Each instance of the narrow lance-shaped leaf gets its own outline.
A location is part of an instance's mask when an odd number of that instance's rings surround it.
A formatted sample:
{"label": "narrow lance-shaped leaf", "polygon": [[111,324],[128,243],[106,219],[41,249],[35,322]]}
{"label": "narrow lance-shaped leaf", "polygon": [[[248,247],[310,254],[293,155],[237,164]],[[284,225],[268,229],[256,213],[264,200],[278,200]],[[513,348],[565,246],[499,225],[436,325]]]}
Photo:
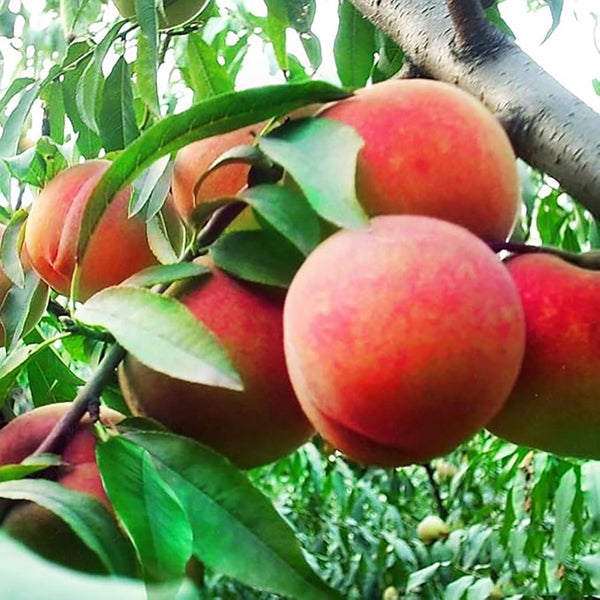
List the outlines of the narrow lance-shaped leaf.
{"label": "narrow lance-shaped leaf", "polygon": [[339,77],[343,84],[350,87],[361,87],[367,82],[373,65],[376,47],[375,38],[375,28],[354,6],[349,0],[344,0],[339,6],[339,28],[334,45],[334,55]]}
{"label": "narrow lance-shaped leaf", "polygon": [[0,244],[0,260],[4,274],[17,286],[22,288],[25,284],[25,277],[20,257],[21,249],[23,241],[24,225],[28,215],[27,210],[21,209],[14,213],[2,234],[2,238]]}
{"label": "narrow lance-shaped leaf", "polygon": [[168,487],[154,467],[149,451],[118,435],[98,444],[96,450],[98,464],[104,485],[111,502],[131,539],[140,557],[145,581],[161,582],[184,578],[186,564],[192,553],[192,531],[185,512],[173,491]]}
{"label": "narrow lance-shaped leaf", "polygon": [[183,262],[170,265],[161,265],[149,267],[137,273],[121,283],[121,286],[131,285],[141,287],[151,287],[158,284],[167,284],[184,279],[196,277],[210,273],[209,269],[203,265],[192,262]]}
{"label": "narrow lance-shaped leaf", "polygon": [[220,94],[232,91],[234,87],[233,80],[222,65],[218,61],[218,57],[214,49],[203,40],[201,34],[188,35],[186,50],[188,61],[188,70],[194,92],[195,102]]}
{"label": "narrow lance-shaped leaf", "polygon": [[[145,207],[151,196],[157,184],[168,169],[170,161],[170,157],[167,155],[158,160],[141,174],[133,183],[133,192],[130,199],[128,214],[129,218],[137,214]],[[171,175],[171,169],[169,169],[167,175]]]}
{"label": "narrow lance-shaped leaf", "polygon": [[19,480],[0,483],[0,497],[15,500],[26,500],[34,502],[49,510],[68,524],[87,546],[98,556],[102,563],[110,573],[132,576],[135,574],[135,565],[130,547],[121,534],[116,523],[106,507],[96,498],[70,490],[55,482],[39,479],[37,480]]}
{"label": "narrow lance-shaped leaf", "polygon": [[332,85],[320,82],[304,82],[290,85],[269,86],[225,94],[207,100],[182,113],[165,118],[151,128],[126,148],[113,162],[98,183],[87,204],[82,221],[78,247],[78,260],[83,257],[92,233],[111,200],[119,189],[124,186],[160,157],[172,152],[196,140],[232,130],[261,121],[274,115],[281,115],[312,102],[326,102],[341,99],[347,96],[346,92]]}
{"label": "narrow lance-shaped leaf", "polygon": [[135,10],[140,29],[140,34],[138,38],[137,51],[138,53],[133,67],[137,74],[137,87],[141,97],[155,116],[160,116],[157,82],[158,56],[158,20],[155,0],[135,0]]}
{"label": "narrow lance-shaped leaf", "polygon": [[100,115],[100,132],[104,147],[108,151],[121,150],[138,137],[139,131],[137,126],[133,104],[133,94],[129,66],[123,57],[120,57],[113,68],[106,81],[103,91]]}
{"label": "narrow lance-shaped leaf", "polygon": [[269,500],[256,489],[241,472],[220,455],[189,439],[161,432],[127,432],[124,437],[145,448],[150,454],[159,472],[175,493],[186,510],[194,535],[194,554],[210,568],[253,586],[300,600],[339,600],[339,595],[318,578],[306,562],[292,530],[274,509]]}
{"label": "narrow lance-shaped leaf", "polygon": [[25,275],[23,288],[15,286],[10,288],[0,308],[0,318],[5,334],[5,342],[10,352],[14,349],[24,333],[33,328],[42,315],[47,305],[49,294],[49,289],[47,285],[32,268]]}
{"label": "narrow lance-shaped leaf", "polygon": [[192,382],[241,390],[241,381],[230,361],[213,334],[196,319],[189,310],[174,298],[158,295],[144,289],[128,286],[107,288],[96,294],[77,310],[75,317],[89,325],[105,327],[125,349],[149,367],[172,377]]}
{"label": "narrow lance-shaped leaf", "polygon": [[104,85],[104,77],[102,71],[102,65],[109,50],[115,39],[124,25],[125,21],[121,21],[113,25],[94,51],[93,57],[87,64],[78,82],[75,96],[77,108],[80,116],[84,123],[93,131],[98,134],[100,133],[96,120],[96,113],[101,103],[102,93]]}
{"label": "narrow lance-shaped leaf", "polygon": [[286,29],[290,24],[285,0],[264,0],[268,8],[266,33],[272,43],[276,59],[279,66],[282,71],[287,71],[289,67],[286,46]]}

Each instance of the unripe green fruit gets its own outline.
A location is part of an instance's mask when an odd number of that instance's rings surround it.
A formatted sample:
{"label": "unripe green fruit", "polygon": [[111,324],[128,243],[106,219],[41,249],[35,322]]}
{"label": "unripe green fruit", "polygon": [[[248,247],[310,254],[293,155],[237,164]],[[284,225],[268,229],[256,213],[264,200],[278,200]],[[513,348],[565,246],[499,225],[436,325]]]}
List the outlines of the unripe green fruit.
{"label": "unripe green fruit", "polygon": [[392,586],[388,586],[384,591],[382,596],[382,600],[399,600],[400,596],[398,591],[396,587]]}
{"label": "unripe green fruit", "polygon": [[442,538],[446,538],[449,533],[449,527],[440,517],[433,515],[429,515],[422,520],[417,527],[417,535],[420,540],[424,542],[432,542]]}
{"label": "unripe green fruit", "polygon": [[[182,24],[190,20],[200,14],[209,4],[209,0],[163,0],[165,16],[162,16],[159,11],[159,29],[168,29]],[[135,7],[135,0],[113,0],[113,1],[119,12],[124,18],[131,19],[135,19],[136,14]]]}

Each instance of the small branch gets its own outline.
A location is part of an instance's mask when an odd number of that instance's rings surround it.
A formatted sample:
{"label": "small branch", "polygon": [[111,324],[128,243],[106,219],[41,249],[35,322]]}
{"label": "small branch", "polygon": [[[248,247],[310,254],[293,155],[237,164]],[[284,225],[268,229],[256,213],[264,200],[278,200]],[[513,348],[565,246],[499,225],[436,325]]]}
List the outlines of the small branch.
{"label": "small branch", "polygon": [[423,466],[426,471],[432,492],[437,508],[440,517],[444,520],[448,517],[448,512],[442,500],[440,490],[434,476],[434,472],[433,468],[430,463],[428,463],[423,465]]}
{"label": "small branch", "polygon": [[486,34],[489,30],[488,23],[480,0],[446,0],[447,7],[454,26],[455,32],[456,40],[460,46],[469,47],[481,45],[482,38],[487,38]]}
{"label": "small branch", "polygon": [[534,246],[519,242],[490,242],[489,246],[495,253],[504,250],[516,254],[549,254],[560,258],[571,264],[590,270],[600,270],[600,251],[597,250],[584,253],[575,253],[553,247],[545,246]]}
{"label": "small branch", "polygon": [[211,245],[231,223],[244,209],[248,205],[242,201],[237,201],[221,207],[212,214],[206,225],[202,228],[197,237],[196,242],[196,246],[201,249]]}
{"label": "small branch", "polygon": [[49,434],[35,451],[35,455],[47,452],[60,454],[71,437],[78,423],[88,411],[90,406],[97,402],[104,387],[113,374],[114,370],[125,356],[125,350],[116,343],[110,349],[103,358],[94,374],[81,389],[72,404],[68,412],[58,421]]}

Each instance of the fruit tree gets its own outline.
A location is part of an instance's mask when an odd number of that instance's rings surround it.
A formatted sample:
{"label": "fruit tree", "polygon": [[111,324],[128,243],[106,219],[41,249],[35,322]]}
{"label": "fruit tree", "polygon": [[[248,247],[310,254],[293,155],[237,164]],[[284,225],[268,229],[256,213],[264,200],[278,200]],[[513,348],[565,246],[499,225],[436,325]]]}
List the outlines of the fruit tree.
{"label": "fruit tree", "polygon": [[0,598],[119,598],[456,599],[527,597],[581,598],[600,594],[600,114],[600,73],[576,74],[586,87],[585,103],[520,49],[537,35],[550,47],[571,28],[590,49],[583,66],[598,63],[597,6],[580,0],[46,0],[0,0]]}

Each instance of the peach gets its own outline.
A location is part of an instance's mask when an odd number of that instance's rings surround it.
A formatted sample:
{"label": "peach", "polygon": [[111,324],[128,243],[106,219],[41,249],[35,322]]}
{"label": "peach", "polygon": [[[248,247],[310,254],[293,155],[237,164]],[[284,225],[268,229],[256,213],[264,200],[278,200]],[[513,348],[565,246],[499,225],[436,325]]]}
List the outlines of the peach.
{"label": "peach", "polygon": [[[105,160],[92,160],[62,171],[42,190],[32,205],[26,228],[25,244],[33,266],[43,279],[60,294],[69,295],[74,271],[82,216],[92,191],[102,175],[111,164]],[[93,234],[80,267],[79,294],[77,299],[84,300],[103,288],[118,284],[138,271],[158,263],[148,244],[145,223],[140,214],[128,220],[127,215],[131,187],[120,191],[105,213]],[[178,217],[168,201],[163,210],[167,222],[172,225]]]}
{"label": "peach", "polygon": [[415,216],[385,216],[374,218],[366,229],[339,231],[320,245],[306,260],[291,283],[284,308],[284,347],[290,377],[301,406],[318,432],[331,444],[358,462],[383,466],[395,466],[426,461],[451,450],[489,422],[502,407],[518,375],[524,351],[524,319],[518,293],[505,267],[483,242],[463,228],[434,218]]}
{"label": "peach", "polygon": [[[103,571],[98,559],[64,522],[45,508],[30,502],[19,502],[11,509],[3,523],[3,528],[13,536],[51,560],[80,570]],[[69,408],[71,403],[59,403],[36,408],[16,418],[0,431],[0,465],[17,464],[34,452],[53,427]],[[89,426],[89,420],[86,416],[79,424],[61,456],[65,464],[59,471],[58,481],[67,488],[93,496],[110,508],[109,502],[104,491],[95,459],[95,438]],[[108,409],[101,412],[103,422],[117,424],[123,417],[118,413]]]}
{"label": "peach", "polygon": [[280,290],[239,281],[212,266],[212,274],[188,285],[177,286],[174,292],[183,304],[216,335],[228,353],[243,382],[244,390],[240,392],[182,381],[152,371],[130,356],[125,359],[119,372],[122,391],[132,412],[151,417],[161,422],[174,432],[197,440],[216,449],[242,468],[250,468],[273,461],[291,452],[311,436],[312,429],[302,412],[293,391],[287,374],[283,352],[282,316],[284,293]]}
{"label": "peach", "polygon": [[364,140],[365,144],[358,156],[356,180],[358,197],[369,215],[398,214],[412,214],[432,216],[461,225],[486,240],[504,240],[512,231],[520,205],[520,190],[514,152],[507,136],[497,120],[479,101],[457,87],[438,81],[415,79],[383,82],[357,92],[355,96],[337,103],[321,113],[322,117],[337,120],[354,127]]}
{"label": "peach", "polygon": [[251,145],[266,123],[259,123],[236,130],[197,141],[184,147],[178,152],[175,162],[172,183],[172,189],[175,205],[182,218],[188,223],[193,224],[193,212],[198,205],[217,198],[226,197],[235,197],[246,184],[250,167],[246,164],[239,163],[223,166],[217,169],[204,180],[194,196],[194,189],[199,179],[218,157],[224,153],[239,145]]}
{"label": "peach", "polygon": [[600,272],[587,270],[570,264],[559,258],[545,254],[529,254],[510,259],[506,265],[519,291],[524,308],[526,324],[526,348],[522,370],[505,407],[487,427],[496,435],[512,442],[564,455],[600,459],[600,412],[598,400],[600,396]]}
{"label": "peach", "polygon": [[[164,1],[165,11],[165,16],[159,15],[159,27],[162,29],[168,29],[182,24],[190,20],[201,13],[207,6],[210,0],[174,0],[174,1]],[[113,0],[121,16],[130,19],[134,18],[136,13],[135,8],[135,0]]]}

